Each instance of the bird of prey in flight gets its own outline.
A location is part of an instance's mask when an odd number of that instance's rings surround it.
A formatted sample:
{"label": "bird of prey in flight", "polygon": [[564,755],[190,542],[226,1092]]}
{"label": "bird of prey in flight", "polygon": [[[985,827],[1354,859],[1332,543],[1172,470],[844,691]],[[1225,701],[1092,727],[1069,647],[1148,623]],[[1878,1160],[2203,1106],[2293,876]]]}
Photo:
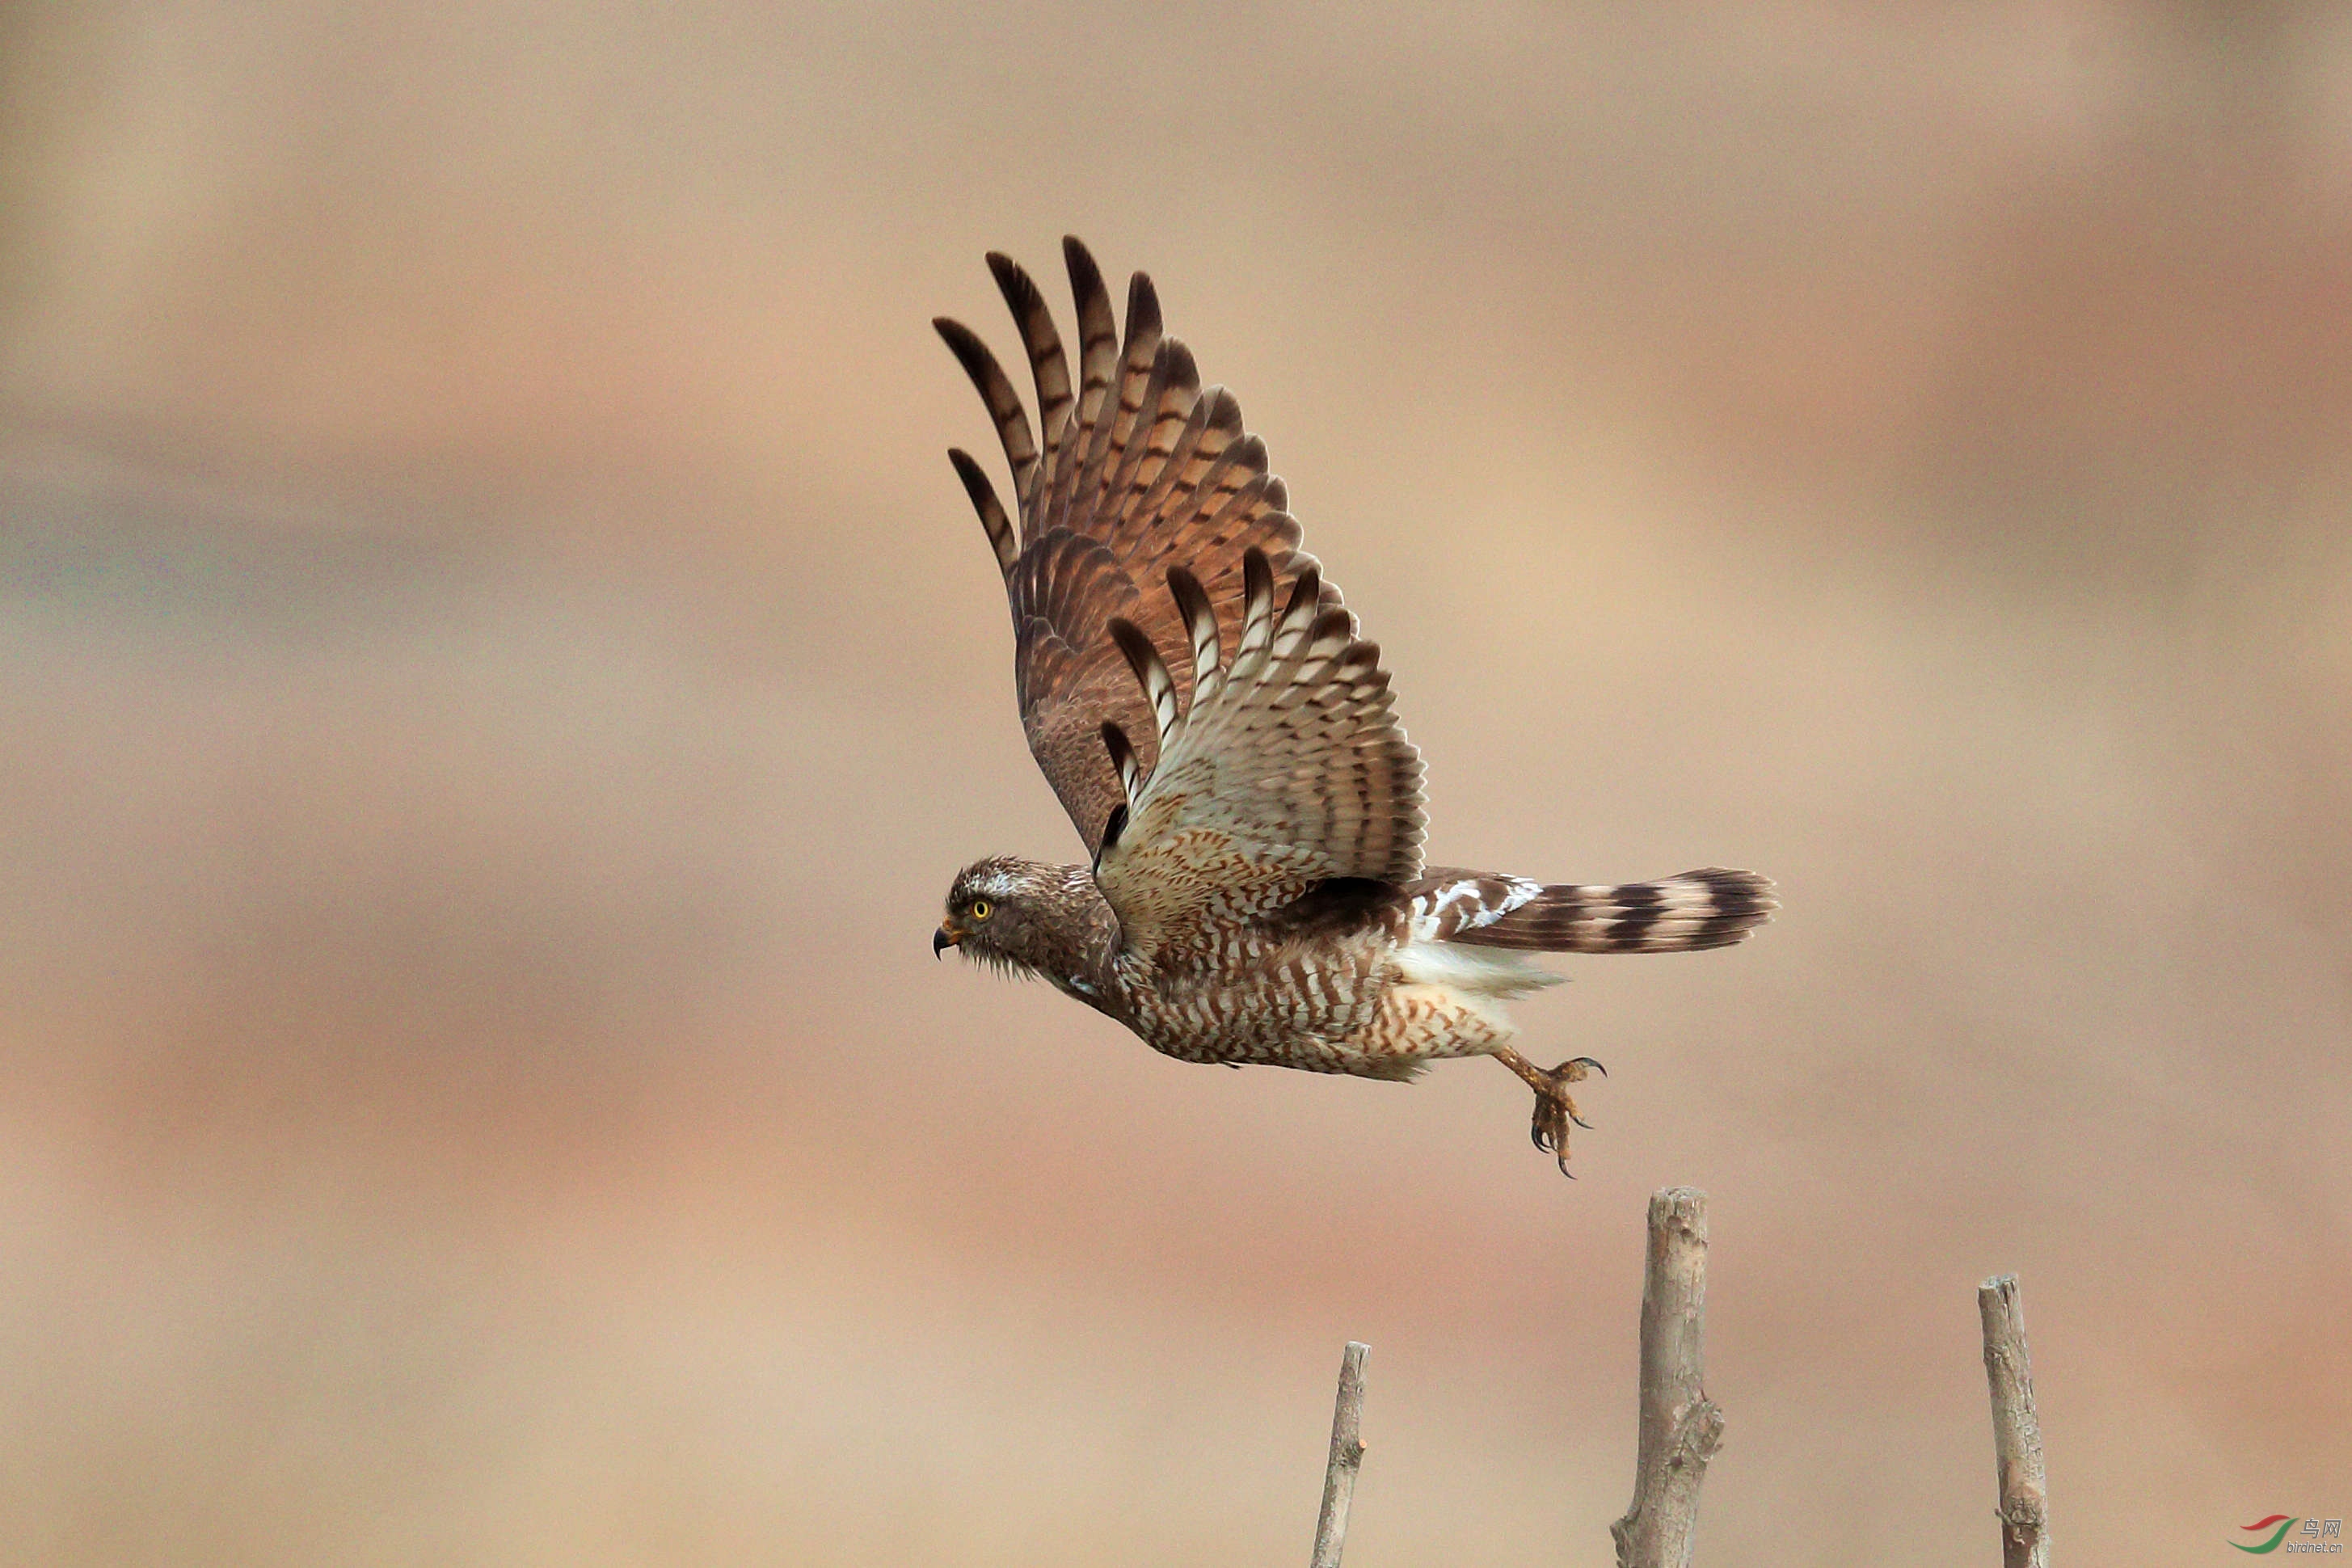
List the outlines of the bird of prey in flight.
{"label": "bird of prey in flight", "polygon": [[1015,689],[1027,743],[1088,850],[1087,863],[1055,866],[1005,856],[979,860],[955,876],[933,947],[1045,979],[1178,1059],[1407,1079],[1434,1058],[1493,1056],[1535,1091],[1532,1140],[1567,1170],[1573,1087],[1599,1064],[1582,1056],[1545,1070],[1516,1051],[1505,1003],[1559,979],[1525,954],[1655,952],[1717,948],[1742,941],[1777,908],[1764,877],[1712,868],[1643,883],[1579,886],[1425,863],[1423,762],[1400,724],[1379,654],[1302,541],[1283,485],[1224,388],[1202,386],[1192,353],[1166,333],[1150,279],[1132,277],[1122,331],[1095,260],[1075,238],[1063,247],[1076,308],[1076,374],[1042,294],[1028,274],[1003,255],[987,258],[1018,328],[1035,385],[1035,423],[989,348],[956,321],[934,323],[980,391],[1011,467],[1011,510],[968,452],[950,451],[1003,573],[1013,624]]}

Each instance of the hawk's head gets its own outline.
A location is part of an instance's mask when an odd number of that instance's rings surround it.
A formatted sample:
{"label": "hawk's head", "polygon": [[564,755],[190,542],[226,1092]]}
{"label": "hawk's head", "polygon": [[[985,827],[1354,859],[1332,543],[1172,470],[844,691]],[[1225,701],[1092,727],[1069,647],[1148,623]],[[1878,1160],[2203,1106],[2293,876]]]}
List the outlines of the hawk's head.
{"label": "hawk's head", "polygon": [[948,895],[945,919],[932,940],[935,955],[953,945],[981,963],[1027,971],[1048,967],[1067,941],[1064,890],[1065,868],[1008,857],[995,857],[974,863],[958,874]]}

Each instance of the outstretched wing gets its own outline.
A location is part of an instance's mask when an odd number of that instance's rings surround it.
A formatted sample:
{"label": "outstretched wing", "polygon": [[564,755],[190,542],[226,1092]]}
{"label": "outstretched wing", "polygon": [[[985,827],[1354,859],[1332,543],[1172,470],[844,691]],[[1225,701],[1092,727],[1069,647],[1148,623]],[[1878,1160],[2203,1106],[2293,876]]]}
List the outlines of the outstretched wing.
{"label": "outstretched wing", "polygon": [[1181,565],[1167,569],[1169,594],[1188,630],[1192,688],[1188,703],[1153,640],[1132,621],[1115,617],[1109,630],[1151,702],[1159,746],[1157,766],[1143,769],[1120,727],[1103,725],[1105,746],[1118,763],[1127,799],[1113,814],[1094,872],[1129,946],[1161,961],[1206,958],[1246,927],[1293,904],[1317,884],[1335,878],[1402,884],[1419,877],[1424,828],[1419,755],[1399,727],[1377,646],[1359,639],[1350,613],[1321,605],[1319,572],[1311,564],[1299,573],[1278,613],[1274,572],[1262,551],[1245,549],[1236,642],[1228,658],[1224,628],[1203,586]]}
{"label": "outstretched wing", "polygon": [[[1232,606],[1220,625],[1219,661],[1234,658],[1244,632],[1244,559],[1255,551],[1277,594],[1308,581],[1307,613],[1345,617],[1351,647],[1355,625],[1300,542],[1281,480],[1267,472],[1264,444],[1244,430],[1238,402],[1221,387],[1202,388],[1191,353],[1162,331],[1156,292],[1141,272],[1130,283],[1123,337],[1116,326],[1099,269],[1083,246],[1070,238],[1063,246],[1079,316],[1077,382],[1041,293],[1024,269],[999,254],[987,258],[1024,339],[1036,389],[1037,426],[994,356],[970,330],[944,317],[934,323],[982,393],[1011,467],[1017,526],[977,462],[961,449],[950,452],[1003,572],[1016,634],[1015,686],[1030,750],[1091,851],[1099,851],[1115,809],[1130,804],[1103,737],[1108,723],[1130,739],[1139,776],[1156,773],[1163,728],[1111,631],[1122,620],[1157,647],[1189,648],[1194,633],[1167,587],[1171,567],[1185,572],[1209,604]],[[1381,798],[1391,800],[1417,862],[1421,795],[1419,761],[1390,717],[1394,755],[1382,764]],[[1379,876],[1363,847],[1328,845],[1306,851],[1332,876]],[[1362,757],[1300,754],[1286,765],[1331,771],[1334,787],[1355,791]],[[1196,661],[1182,658],[1170,678],[1177,712],[1192,706]],[[1269,844],[1307,830],[1286,820],[1259,823],[1252,831]],[[1384,848],[1370,858],[1384,868],[1394,859]],[[1377,650],[1363,667],[1377,674]]]}

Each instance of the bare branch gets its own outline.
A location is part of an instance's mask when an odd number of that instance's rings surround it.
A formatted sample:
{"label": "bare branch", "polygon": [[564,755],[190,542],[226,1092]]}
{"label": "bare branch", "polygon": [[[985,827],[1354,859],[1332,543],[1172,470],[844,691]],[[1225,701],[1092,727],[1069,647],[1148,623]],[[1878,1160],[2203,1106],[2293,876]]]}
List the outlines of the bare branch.
{"label": "bare branch", "polygon": [[1620,1568],[1688,1568],[1700,1492],[1708,1461],[1720,1446],[1725,1417],[1703,1391],[1703,1337],[1707,1238],[1705,1193],[1690,1188],[1671,1188],[1654,1194],[1648,1211],[1648,1250],[1641,1322],[1641,1385],[1636,1485],[1625,1515],[1612,1526]]}
{"label": "bare branch", "polygon": [[1324,1490],[1310,1568],[1339,1568],[1354,1487],[1365,1449],[1360,1435],[1363,1391],[1363,1363],[1369,1346],[1360,1342],[1348,1342],[1343,1352]]}
{"label": "bare branch", "polygon": [[1343,1351],[1324,1491],[1310,1568],[1339,1568],[1354,1486],[1365,1449],[1360,1434],[1363,1392],[1363,1363],[1369,1346],[1360,1342],[1349,1342]]}
{"label": "bare branch", "polygon": [[2047,1568],[2049,1546],[2045,1468],[2018,1283],[2014,1274],[1988,1279],[1979,1292],[1985,1363],[1990,1384],[2005,1568]]}

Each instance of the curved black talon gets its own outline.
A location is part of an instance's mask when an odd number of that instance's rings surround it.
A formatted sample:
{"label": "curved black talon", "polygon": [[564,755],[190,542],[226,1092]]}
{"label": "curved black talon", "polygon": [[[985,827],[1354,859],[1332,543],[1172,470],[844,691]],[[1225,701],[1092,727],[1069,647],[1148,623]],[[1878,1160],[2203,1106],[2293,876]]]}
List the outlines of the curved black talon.
{"label": "curved black talon", "polygon": [[1576,1179],[1568,1163],[1571,1127],[1591,1131],[1591,1124],[1582,1120],[1568,1089],[1595,1069],[1606,1077],[1606,1068],[1591,1058],[1577,1058],[1549,1069],[1538,1068],[1519,1058],[1507,1062],[1536,1092],[1536,1103],[1530,1124],[1530,1142],[1540,1151],[1553,1154],[1563,1176]]}

